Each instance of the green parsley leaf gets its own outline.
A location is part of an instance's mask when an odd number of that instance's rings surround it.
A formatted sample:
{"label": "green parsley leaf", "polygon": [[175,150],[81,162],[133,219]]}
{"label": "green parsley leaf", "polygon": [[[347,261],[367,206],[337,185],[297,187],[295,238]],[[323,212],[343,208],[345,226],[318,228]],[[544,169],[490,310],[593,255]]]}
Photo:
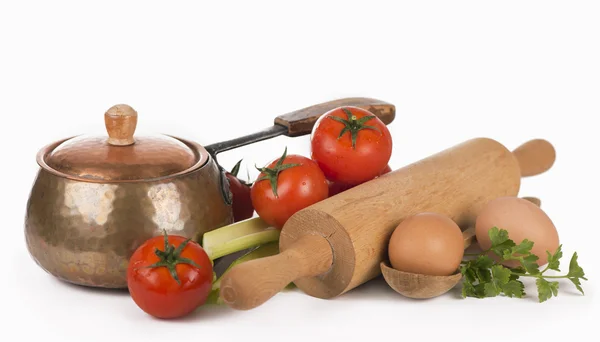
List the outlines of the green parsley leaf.
{"label": "green parsley leaf", "polygon": [[521,266],[510,269],[512,270],[511,271],[511,280],[516,280],[521,275],[523,275],[527,273],[526,269],[525,269]]}
{"label": "green parsley leaf", "polygon": [[506,249],[503,251],[501,256],[503,261],[510,260],[514,260],[517,258],[512,255],[512,248],[508,249]]}
{"label": "green parsley leaf", "polygon": [[478,268],[487,268],[485,269],[492,267],[494,264],[494,260],[487,255],[479,255],[474,261],[474,266]]}
{"label": "green parsley leaf", "polygon": [[584,294],[584,292],[581,286],[581,282],[580,282],[579,278],[568,278],[575,286],[581,293],[583,296]]}
{"label": "green parsley leaf", "polygon": [[519,254],[523,255],[531,253],[531,250],[534,244],[533,242],[527,239],[524,239],[520,244],[513,247],[512,249],[512,253],[515,254]]}
{"label": "green parsley leaf", "polygon": [[549,283],[552,290],[553,295],[556,296],[558,295],[559,286],[559,282],[557,281],[553,281]]}
{"label": "green parsley leaf", "polygon": [[490,250],[494,253],[500,257],[503,257],[506,252],[511,250],[515,245],[513,241],[508,238],[508,231],[501,229],[499,229],[496,227],[491,228],[488,233],[491,243],[492,244]]}
{"label": "green parsley leaf", "polygon": [[550,252],[546,250],[546,253],[548,257],[548,262],[547,269],[555,270],[560,272],[560,260],[563,256],[562,251],[562,245],[559,245],[557,249],[554,254],[550,254]]}
{"label": "green parsley leaf", "polygon": [[496,246],[501,244],[509,240],[508,233],[506,230],[501,230],[496,227],[492,227],[488,232],[488,233],[492,246]]}
{"label": "green parsley leaf", "polygon": [[462,289],[461,294],[462,298],[464,298],[468,297],[468,292],[470,287],[471,289],[472,285],[471,282],[465,281],[464,281],[462,285]]}
{"label": "green parsley leaf", "polygon": [[557,296],[558,293],[559,283],[555,281],[550,282],[543,278],[537,278],[536,283],[538,290],[538,298],[540,303],[545,301],[549,299],[553,296]]}
{"label": "green parsley leaf", "polygon": [[519,258],[519,260],[524,268],[525,268],[525,270],[531,274],[536,274],[540,273],[539,269],[539,265],[537,264],[538,256],[534,254],[529,254],[529,255],[522,257]]}
{"label": "green parsley leaf", "polygon": [[536,281],[536,286],[537,284],[539,302],[543,302],[551,298],[552,296],[552,291],[550,287],[549,282],[542,278],[537,278]]}
{"label": "green parsley leaf", "polygon": [[505,257],[505,255],[512,255],[511,251],[515,244],[512,240],[507,240],[501,244],[493,246],[490,249],[493,253],[500,257]]}
{"label": "green parsley leaf", "polygon": [[502,289],[505,295],[512,298],[512,297],[521,298],[525,295],[524,286],[524,285],[521,281],[517,280],[510,280],[508,283],[502,286]]}
{"label": "green parsley leaf", "polygon": [[485,284],[479,283],[473,287],[474,293],[473,291],[473,296],[477,298],[484,298],[486,297],[485,290]]}
{"label": "green parsley leaf", "polygon": [[510,274],[510,270],[501,265],[493,265],[491,268],[491,279],[484,282],[482,281],[484,285],[484,292],[486,297],[493,297],[497,296],[502,293],[502,287],[509,282]]}
{"label": "green parsley leaf", "polygon": [[466,281],[464,283],[463,281],[462,292],[462,297],[464,298],[469,297],[473,297],[474,291],[473,287],[472,282]]}
{"label": "green parsley leaf", "polygon": [[[563,256],[561,244],[553,254],[547,252],[548,264],[544,270],[540,272],[538,263],[539,257],[531,252],[534,242],[529,240],[524,240],[517,245],[509,239],[507,231],[495,227],[488,231],[492,245],[490,249],[483,251],[475,258],[461,263],[460,271],[463,275],[463,281],[462,298],[473,297],[479,298],[494,297],[504,294],[508,297],[522,298],[525,294],[524,285],[519,277],[534,277],[537,286],[539,302],[544,302],[558,295],[559,285],[558,278],[568,278],[582,294],[581,279],[587,280],[584,272],[578,263],[578,256],[575,252],[570,262],[568,274],[559,276],[545,276],[544,272],[550,269],[559,272],[560,260]],[[502,262],[515,259],[520,265],[514,268],[505,267]],[[490,257],[490,251],[501,257],[499,263]]]}
{"label": "green parsley leaf", "polygon": [[[493,262],[492,260],[488,261],[489,257],[485,256],[481,256],[475,260],[471,260],[461,266],[460,270],[464,277],[462,293],[463,298],[468,297],[483,298],[487,296],[485,285],[491,280],[491,272],[489,268]],[[485,267],[479,267],[481,266],[487,266]]]}
{"label": "green parsley leaf", "polygon": [[482,284],[478,284],[476,285],[470,282],[464,282],[463,285],[462,294],[463,298],[469,297],[480,298],[484,298],[485,296],[485,292],[484,285]]}
{"label": "green parsley leaf", "polygon": [[491,269],[492,276],[493,278],[493,282],[499,286],[500,288],[504,285],[508,283],[510,279],[511,271],[507,268],[501,265],[494,265]]}
{"label": "green parsley leaf", "polygon": [[466,264],[462,266],[461,266],[460,270],[462,274],[465,278],[468,283],[474,283],[478,280],[476,274],[471,265],[471,262],[470,262]]}
{"label": "green parsley leaf", "polygon": [[491,273],[489,269],[481,268],[474,268],[477,278],[480,283],[484,283],[489,282],[491,281],[492,277]]}
{"label": "green parsley leaf", "polygon": [[577,252],[574,252],[574,253],[570,261],[569,267],[569,271],[567,275],[567,277],[571,277],[580,278],[587,280],[585,277],[585,274],[582,268],[579,266],[578,261],[578,257]]}
{"label": "green parsley leaf", "polygon": [[484,286],[484,291],[485,297],[495,297],[499,295],[501,293],[501,289],[497,287],[495,283],[491,282],[492,283],[485,283]]}

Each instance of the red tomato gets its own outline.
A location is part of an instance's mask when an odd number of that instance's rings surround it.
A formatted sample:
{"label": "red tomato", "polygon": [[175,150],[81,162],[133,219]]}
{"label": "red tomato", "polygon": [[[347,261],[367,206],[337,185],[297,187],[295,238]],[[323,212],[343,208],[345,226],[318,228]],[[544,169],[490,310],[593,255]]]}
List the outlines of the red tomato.
{"label": "red tomato", "polygon": [[135,251],[130,259],[127,271],[127,281],[130,294],[136,304],[147,313],[158,318],[175,318],[187,315],[205,302],[212,288],[213,274],[212,263],[204,250],[198,243],[188,240],[182,236],[172,235],[167,236],[166,231],[164,236],[153,237],[145,242]]}
{"label": "red tomato", "polygon": [[261,172],[251,188],[251,196],[253,205],[257,213],[263,220],[277,229],[281,229],[290,216],[302,209],[328,197],[328,187],[326,179],[322,171],[313,160],[299,155],[287,155],[287,147],[282,157],[271,162],[266,168],[261,168]]}
{"label": "red tomato", "polygon": [[386,174],[392,171],[391,166],[390,168],[389,163],[381,172],[379,175],[380,176],[384,174]]}
{"label": "red tomato", "polygon": [[232,209],[235,223],[252,217],[254,213],[254,209],[252,205],[250,194],[250,186],[246,183],[237,177],[242,160],[239,160],[235,165],[231,171],[226,173],[226,176],[229,182],[230,190],[232,194]]}
{"label": "red tomato", "polygon": [[[329,191],[329,197],[330,197],[347,190],[357,185],[350,185],[328,181]],[[378,177],[384,174],[391,172],[391,168],[388,164],[386,167],[381,173]]]}
{"label": "red tomato", "polygon": [[329,197],[331,197],[335,195],[345,191],[355,186],[353,185],[349,185],[341,183],[337,183],[328,181],[329,191]]}
{"label": "red tomato", "polygon": [[337,108],[326,113],[318,119],[311,133],[311,158],[316,161],[328,180],[338,183],[356,185],[372,179],[379,175],[384,169],[389,161],[392,151],[392,140],[391,135],[386,125],[372,113],[363,109],[349,106]]}
{"label": "red tomato", "polygon": [[230,173],[225,173],[229,181],[229,185],[233,196],[232,203],[232,207],[234,218],[234,223],[242,220],[247,219],[252,217],[254,213],[254,209],[252,203],[250,195],[250,187],[246,184],[242,182],[239,178]]}

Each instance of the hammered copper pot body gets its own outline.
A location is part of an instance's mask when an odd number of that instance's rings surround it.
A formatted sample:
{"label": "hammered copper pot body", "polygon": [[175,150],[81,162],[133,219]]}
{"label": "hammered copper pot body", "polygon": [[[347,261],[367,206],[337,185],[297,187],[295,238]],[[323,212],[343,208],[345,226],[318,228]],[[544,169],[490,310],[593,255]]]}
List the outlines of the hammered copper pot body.
{"label": "hammered copper pot body", "polygon": [[[160,235],[166,230],[168,234],[177,234],[197,240],[206,232],[233,222],[231,207],[223,195],[224,191],[228,193],[227,182],[223,183],[222,173],[217,164],[208,154],[203,154],[204,162],[189,172],[147,180],[124,180],[103,182],[95,179],[87,181],[66,176],[43,167],[38,171],[27,205],[25,223],[26,242],[30,253],[39,266],[58,278],[71,283],[95,287],[116,288],[127,288],[126,271],[129,259],[137,247],[149,238]],[[44,159],[59,142],[39,153],[38,162],[45,166]],[[142,149],[144,141],[140,139],[138,150]],[[157,154],[164,151],[156,148]]]}
{"label": "hammered copper pot body", "polygon": [[222,200],[218,169],[214,163],[209,163],[197,171],[168,180],[143,183],[127,183],[109,184],[80,182],[56,176],[44,170],[39,171],[28,202],[25,226],[27,246],[34,259],[43,269],[62,280],[82,285],[113,288],[126,288],[126,270],[129,258],[136,248],[149,238],[161,234],[163,229],[170,233],[198,239],[204,232],[232,223],[231,208]]}

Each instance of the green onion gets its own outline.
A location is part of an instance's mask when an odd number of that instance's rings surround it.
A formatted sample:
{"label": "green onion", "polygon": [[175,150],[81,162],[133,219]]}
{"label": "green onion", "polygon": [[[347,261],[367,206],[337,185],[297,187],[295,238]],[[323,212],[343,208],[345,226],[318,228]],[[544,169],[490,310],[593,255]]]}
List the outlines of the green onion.
{"label": "green onion", "polygon": [[208,232],[203,235],[202,246],[211,260],[214,260],[227,255],[254,247],[277,241],[279,240],[280,231],[270,226],[257,216],[249,219],[234,223]]}

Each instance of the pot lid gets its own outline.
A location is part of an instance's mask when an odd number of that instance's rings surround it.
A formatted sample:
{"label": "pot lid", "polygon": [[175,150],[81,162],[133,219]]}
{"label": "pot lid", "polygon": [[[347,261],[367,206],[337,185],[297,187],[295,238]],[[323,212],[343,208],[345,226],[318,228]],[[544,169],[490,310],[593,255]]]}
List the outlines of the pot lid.
{"label": "pot lid", "polygon": [[78,180],[104,182],[145,181],[183,174],[204,164],[208,159],[208,154],[205,149],[194,143],[166,135],[134,136],[137,124],[138,114],[131,106],[120,104],[110,108],[104,115],[106,129],[109,136],[93,136],[81,135],[52,144],[43,149],[38,156],[38,164],[48,170],[59,175]]}

